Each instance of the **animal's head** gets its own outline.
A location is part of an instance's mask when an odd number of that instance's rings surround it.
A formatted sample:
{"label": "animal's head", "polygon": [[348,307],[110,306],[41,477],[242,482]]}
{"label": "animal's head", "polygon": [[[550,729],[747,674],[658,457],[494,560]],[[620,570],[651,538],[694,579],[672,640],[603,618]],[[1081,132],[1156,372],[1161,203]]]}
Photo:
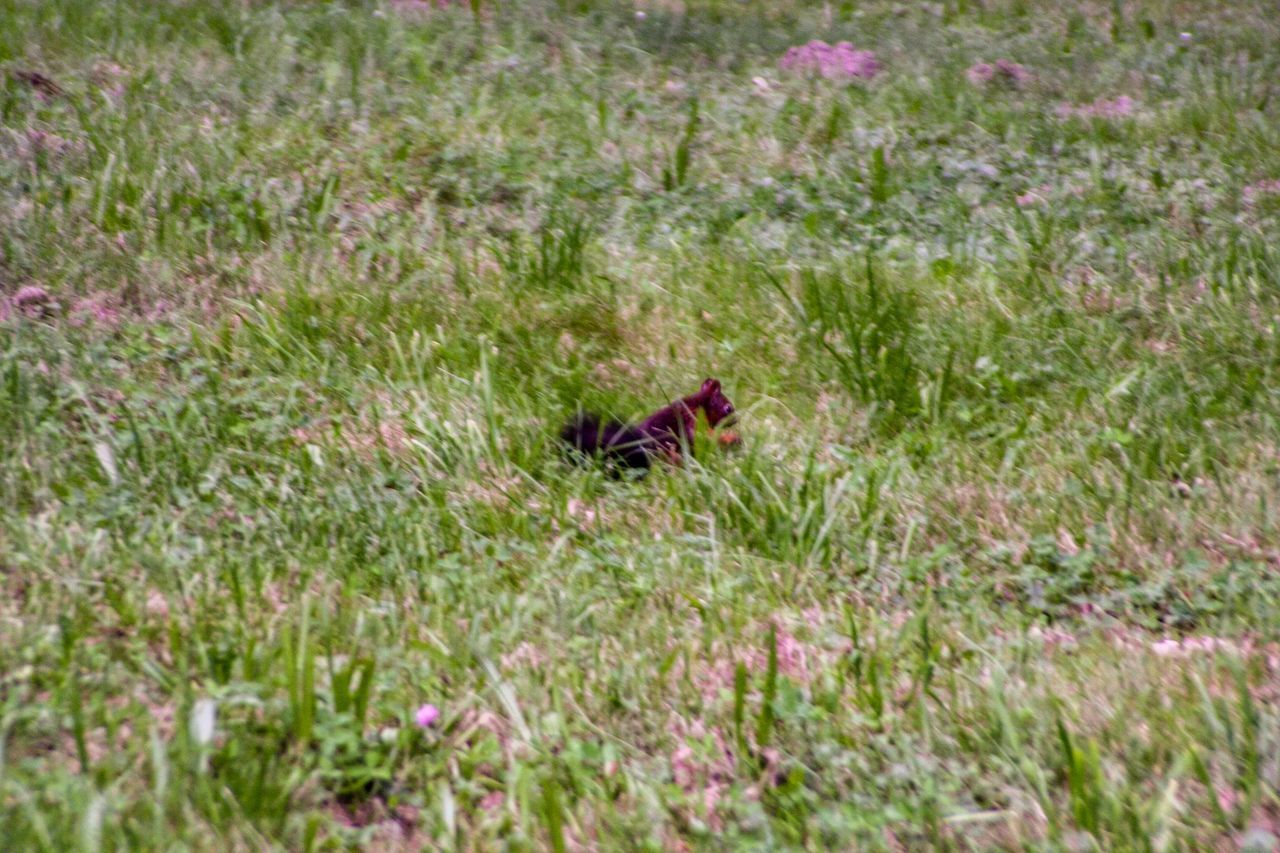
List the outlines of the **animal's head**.
{"label": "animal's head", "polygon": [[709,424],[713,427],[735,414],[734,406],[722,392],[721,384],[717,379],[707,378],[701,388],[702,406],[706,414]]}

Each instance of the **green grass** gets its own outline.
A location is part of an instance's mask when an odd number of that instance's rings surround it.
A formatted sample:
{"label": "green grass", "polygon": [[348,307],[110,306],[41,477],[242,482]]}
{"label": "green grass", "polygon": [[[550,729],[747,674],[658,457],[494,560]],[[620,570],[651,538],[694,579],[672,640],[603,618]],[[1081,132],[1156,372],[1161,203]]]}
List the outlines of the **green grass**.
{"label": "green grass", "polygon": [[[0,837],[6,849],[675,848],[1275,849],[1280,816],[1280,193],[1243,190],[1280,177],[1280,26],[1269,3],[1045,2],[842,3],[474,4],[422,12],[409,3],[0,1]],[[714,374],[742,413],[743,446],[629,483],[564,463],[553,437],[577,405],[632,418],[692,389]],[[884,73],[854,84],[785,74],[778,57],[813,37],[876,50]],[[1000,57],[1023,63],[1032,75],[1022,87],[970,84],[965,69]],[[1126,97],[1130,116],[1082,119],[1057,109]],[[42,72],[63,94],[42,96],[17,71]],[[426,731],[413,723],[424,702],[443,713]],[[33,285],[48,293],[41,305],[16,302]]]}

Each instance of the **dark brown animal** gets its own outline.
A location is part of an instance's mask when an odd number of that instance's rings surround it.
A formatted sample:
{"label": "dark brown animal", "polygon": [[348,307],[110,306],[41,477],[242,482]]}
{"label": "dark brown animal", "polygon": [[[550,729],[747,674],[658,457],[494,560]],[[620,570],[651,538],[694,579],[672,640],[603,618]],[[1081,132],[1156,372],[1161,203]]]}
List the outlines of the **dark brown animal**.
{"label": "dark brown animal", "polygon": [[[618,468],[645,470],[650,468],[654,457],[678,464],[686,451],[691,454],[696,433],[697,413],[701,409],[712,429],[729,420],[735,413],[734,406],[724,394],[719,380],[708,378],[698,391],[658,410],[637,424],[630,425],[602,419],[592,414],[580,414],[566,425],[561,433],[561,439],[578,454],[603,459],[616,474]],[[729,436],[729,442],[722,439],[722,443],[736,443],[736,436]]]}
{"label": "dark brown animal", "polygon": [[52,79],[39,72],[20,70],[14,70],[10,72],[14,78],[30,86],[45,100],[64,94],[62,88]]}

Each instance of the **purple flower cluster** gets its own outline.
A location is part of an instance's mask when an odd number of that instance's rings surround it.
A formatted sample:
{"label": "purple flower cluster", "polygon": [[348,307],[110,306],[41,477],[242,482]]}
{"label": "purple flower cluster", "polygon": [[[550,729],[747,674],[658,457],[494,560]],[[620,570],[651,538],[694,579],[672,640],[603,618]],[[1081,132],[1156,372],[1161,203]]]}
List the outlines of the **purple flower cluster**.
{"label": "purple flower cluster", "polygon": [[1024,66],[1006,59],[998,59],[995,63],[979,62],[967,69],[966,76],[971,84],[978,86],[984,86],[993,82],[1003,83],[1015,86],[1019,86],[1030,78],[1030,73]]}
{"label": "purple flower cluster", "polygon": [[850,42],[844,41],[832,45],[820,40],[815,40],[790,48],[778,63],[782,70],[800,73],[815,73],[825,78],[870,79],[881,70],[881,66],[872,51],[856,50]]}

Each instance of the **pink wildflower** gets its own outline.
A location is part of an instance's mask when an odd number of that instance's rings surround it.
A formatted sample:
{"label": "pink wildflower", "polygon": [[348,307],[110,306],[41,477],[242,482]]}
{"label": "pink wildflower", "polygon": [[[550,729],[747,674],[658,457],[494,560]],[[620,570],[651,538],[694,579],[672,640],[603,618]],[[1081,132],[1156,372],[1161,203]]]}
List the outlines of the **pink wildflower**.
{"label": "pink wildflower", "polygon": [[979,62],[969,67],[966,71],[966,76],[971,84],[978,86],[982,86],[988,83],[994,78],[995,72],[995,68],[991,64],[984,62]]}
{"label": "pink wildflower", "polygon": [[707,785],[703,791],[703,804],[710,828],[718,832],[722,827],[722,820],[717,813],[717,809],[724,792],[728,786],[722,782],[716,782]]}
{"label": "pink wildflower", "polygon": [[37,285],[27,285],[18,289],[14,295],[13,300],[16,307],[23,309],[43,304],[49,300],[50,294],[46,289]]}
{"label": "pink wildflower", "polygon": [[790,48],[779,62],[780,69],[800,73],[815,73],[825,78],[870,79],[881,70],[881,66],[872,51],[856,50],[850,42],[842,41],[833,46],[819,40],[813,40],[806,44]]}
{"label": "pink wildflower", "polygon": [[1234,641],[1222,638],[1207,636],[1196,637],[1192,636],[1181,641],[1170,639],[1163,640],[1152,644],[1151,648],[1153,653],[1162,657],[1185,657],[1198,652],[1211,653],[1216,652],[1234,655],[1239,655],[1248,651],[1251,646],[1247,641],[1243,647]]}
{"label": "pink wildflower", "polygon": [[[419,15],[431,12],[433,4],[427,0],[393,0],[390,4],[392,11],[403,16]],[[448,0],[437,0],[433,7],[443,9],[449,6]]]}
{"label": "pink wildflower", "polygon": [[415,720],[417,725],[421,728],[428,728],[434,725],[438,720],[440,716],[440,711],[434,704],[423,704],[417,710],[415,714]]}
{"label": "pink wildflower", "polygon": [[1030,78],[1030,73],[1021,64],[1005,59],[998,59],[995,63],[979,62],[971,66],[966,72],[966,76],[971,84],[981,87],[993,82],[999,82],[1015,86],[1019,86]]}
{"label": "pink wildflower", "polygon": [[87,297],[77,299],[70,310],[71,324],[75,326],[81,326],[91,322],[101,326],[114,327],[121,324],[123,317],[111,296],[105,293],[98,293]]}
{"label": "pink wildflower", "polygon": [[[1020,208],[1045,203],[1055,191],[1053,185],[1047,183],[1029,189],[1024,193],[1015,197],[1015,201]],[[1067,531],[1060,530],[1058,541],[1059,548],[1069,554],[1079,553],[1079,547]]]}
{"label": "pink wildflower", "polygon": [[1059,104],[1055,111],[1058,118],[1063,119],[1075,117],[1085,119],[1095,118],[1108,119],[1116,119],[1132,116],[1135,111],[1136,104],[1130,96],[1122,95],[1114,99],[1099,99],[1089,104],[1081,105]]}
{"label": "pink wildflower", "polygon": [[998,59],[996,63],[996,72],[1004,79],[1015,84],[1020,84],[1029,79],[1030,74],[1025,67],[1018,63],[1005,59]]}
{"label": "pink wildflower", "polygon": [[504,669],[511,670],[522,668],[538,668],[546,664],[546,656],[534,645],[528,642],[521,642],[511,653],[502,655],[501,662]]}
{"label": "pink wildflower", "polygon": [[1119,118],[1129,116],[1133,114],[1135,107],[1134,101],[1128,96],[1122,95],[1110,101],[1097,101],[1091,106],[1095,114],[1104,118]]}
{"label": "pink wildflower", "polygon": [[[776,651],[778,672],[799,682],[807,683],[812,679],[809,664],[810,651],[806,644],[799,640],[782,625],[777,623],[776,632]],[[734,683],[737,660],[722,660],[715,667],[715,675],[708,685],[712,695],[722,686],[727,689]],[[742,661],[750,672],[763,673],[768,669],[768,648],[754,648],[743,657]]]}
{"label": "pink wildflower", "polygon": [[807,655],[805,645],[783,628],[779,627],[776,636],[778,668],[783,674],[801,681],[807,681],[809,677]]}
{"label": "pink wildflower", "polygon": [[1247,205],[1251,205],[1257,202],[1261,196],[1280,195],[1280,179],[1273,180],[1265,180],[1254,183],[1244,187],[1242,194],[1243,202]]}
{"label": "pink wildflower", "polygon": [[117,100],[124,96],[126,90],[124,82],[128,75],[125,68],[116,63],[108,61],[103,61],[95,63],[92,73],[91,78],[95,84],[111,98]]}
{"label": "pink wildflower", "polygon": [[689,795],[701,794],[707,825],[714,830],[720,830],[723,820],[717,812],[718,806],[728,786],[726,780],[733,774],[733,753],[727,745],[724,733],[718,728],[709,731],[699,720],[689,723],[676,719],[673,728],[678,736],[702,742],[711,749],[706,757],[701,757],[683,740],[671,754],[670,763],[673,782]]}
{"label": "pink wildflower", "polygon": [[688,790],[694,786],[698,767],[693,750],[686,744],[682,743],[674,751],[670,760],[674,782],[683,789]]}
{"label": "pink wildflower", "polygon": [[162,298],[154,302],[151,308],[146,312],[145,319],[149,322],[156,322],[161,320],[173,311],[174,306],[171,301]]}
{"label": "pink wildflower", "polygon": [[18,289],[8,301],[0,296],[0,308],[3,312],[0,319],[7,319],[12,309],[18,313],[29,318],[38,318],[47,317],[56,312],[58,306],[49,291],[39,285],[27,285]]}
{"label": "pink wildflower", "polygon": [[1184,640],[1183,647],[1189,651],[1220,652],[1236,655],[1241,654],[1241,647],[1236,643],[1230,640],[1214,637],[1194,637]]}
{"label": "pink wildflower", "polygon": [[1033,625],[1028,631],[1028,636],[1034,639],[1042,641],[1047,647],[1062,646],[1074,646],[1078,643],[1076,636],[1069,632],[1053,628],[1042,628]]}

